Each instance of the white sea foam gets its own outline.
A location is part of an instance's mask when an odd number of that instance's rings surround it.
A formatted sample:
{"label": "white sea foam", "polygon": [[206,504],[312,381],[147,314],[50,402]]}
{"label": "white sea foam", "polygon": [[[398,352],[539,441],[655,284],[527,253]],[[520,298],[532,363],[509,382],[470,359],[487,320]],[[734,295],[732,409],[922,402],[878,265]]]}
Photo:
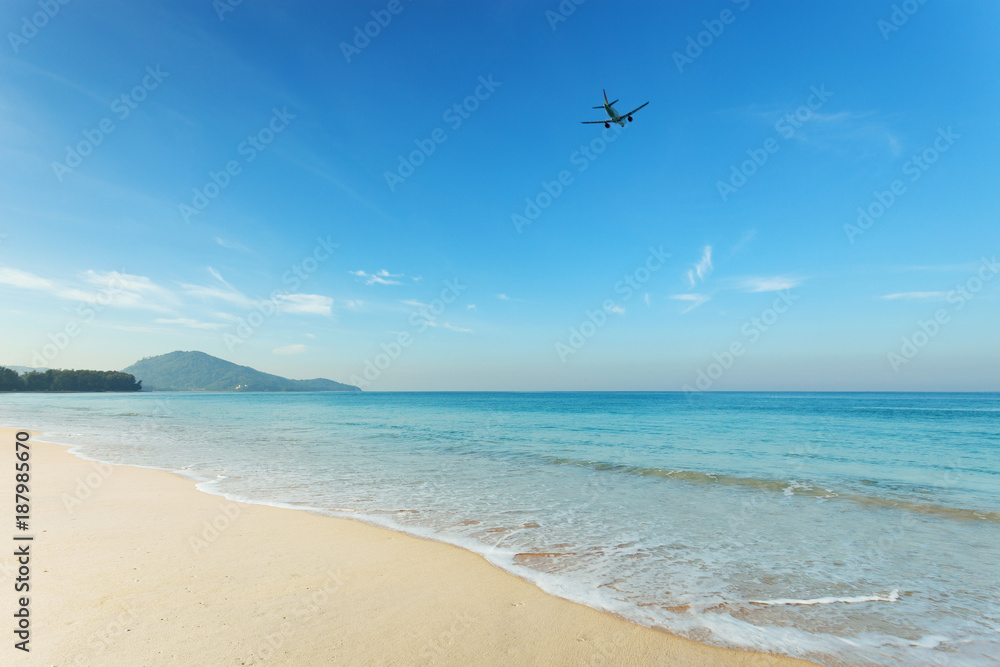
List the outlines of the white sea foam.
{"label": "white sea foam", "polygon": [[840,603],[887,602],[896,602],[900,596],[898,589],[894,589],[887,595],[882,596],[878,595],[847,597],[826,597],[811,599],[798,599],[754,600],[748,601],[752,604],[777,606],[775,605],[818,605]]}

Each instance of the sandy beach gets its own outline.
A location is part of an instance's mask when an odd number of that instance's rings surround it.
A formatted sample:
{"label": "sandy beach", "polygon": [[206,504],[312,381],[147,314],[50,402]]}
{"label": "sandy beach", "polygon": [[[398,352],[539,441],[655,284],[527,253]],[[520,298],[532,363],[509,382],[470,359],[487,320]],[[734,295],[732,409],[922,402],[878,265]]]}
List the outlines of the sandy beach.
{"label": "sandy beach", "polygon": [[[348,520],[318,516],[302,511],[238,503],[198,491],[193,482],[163,471],[102,464],[74,457],[65,447],[41,442],[31,435],[30,531],[15,531],[12,505],[2,504],[9,547],[14,534],[35,536],[30,545],[30,593],[14,593],[11,583],[18,570],[12,548],[5,548],[0,567],[6,619],[10,619],[22,594],[30,597],[30,654],[19,651],[9,630],[4,664],[73,665],[437,664],[578,665],[763,665],[812,664],[800,660],[705,646],[555,597],[461,549]],[[4,445],[5,493],[13,495],[15,430],[0,429]]]}

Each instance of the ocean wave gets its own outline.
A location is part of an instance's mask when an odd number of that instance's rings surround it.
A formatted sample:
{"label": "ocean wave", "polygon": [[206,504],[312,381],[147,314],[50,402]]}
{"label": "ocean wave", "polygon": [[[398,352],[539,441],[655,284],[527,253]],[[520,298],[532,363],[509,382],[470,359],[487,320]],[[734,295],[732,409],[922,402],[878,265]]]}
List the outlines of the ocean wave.
{"label": "ocean wave", "polygon": [[826,597],[811,599],[796,599],[758,600],[749,600],[750,604],[774,606],[781,605],[818,605],[840,603],[850,604],[868,602],[896,602],[900,596],[898,589],[893,589],[888,595],[877,595],[846,597]]}
{"label": "ocean wave", "polygon": [[575,459],[563,457],[539,456],[540,461],[553,465],[568,465],[587,468],[598,471],[674,480],[697,484],[735,487],[751,491],[772,492],[787,496],[810,497],[824,500],[845,501],[873,508],[907,511],[961,521],[979,521],[995,523],[1000,522],[1000,512],[955,507],[888,496],[870,495],[847,489],[832,489],[795,480],[773,479],[734,476],[722,473],[711,473],[689,470],[679,470]]}

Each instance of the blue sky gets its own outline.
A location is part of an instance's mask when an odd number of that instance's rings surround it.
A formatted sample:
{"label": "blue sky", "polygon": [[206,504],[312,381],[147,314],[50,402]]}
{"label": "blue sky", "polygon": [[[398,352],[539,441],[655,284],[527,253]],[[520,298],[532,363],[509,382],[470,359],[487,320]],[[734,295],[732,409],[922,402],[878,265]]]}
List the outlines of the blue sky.
{"label": "blue sky", "polygon": [[[360,382],[369,390],[999,390],[997,181],[1000,6],[992,2],[582,2],[241,2],[5,2],[0,12],[0,297],[0,364],[119,369],[143,357],[192,348],[277,374]],[[650,101],[623,130],[579,123],[603,118],[601,89],[624,111]]]}

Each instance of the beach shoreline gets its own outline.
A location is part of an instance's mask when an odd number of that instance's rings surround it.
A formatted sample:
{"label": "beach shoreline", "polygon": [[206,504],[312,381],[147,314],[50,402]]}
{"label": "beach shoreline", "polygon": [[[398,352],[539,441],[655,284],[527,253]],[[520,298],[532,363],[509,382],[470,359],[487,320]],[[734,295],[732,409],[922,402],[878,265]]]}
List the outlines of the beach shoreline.
{"label": "beach shoreline", "polygon": [[[462,548],[355,521],[290,509],[238,502],[198,490],[194,482],[163,470],[100,463],[72,455],[67,446],[40,441],[31,433],[31,555],[29,653],[15,649],[13,641],[3,650],[23,664],[659,664],[758,665],[813,664],[792,658],[702,645],[550,594]],[[12,470],[16,429],[0,428]],[[0,564],[5,580],[17,570],[12,548]],[[15,606],[15,594],[8,584],[5,606]],[[4,510],[13,526],[13,507]]]}

